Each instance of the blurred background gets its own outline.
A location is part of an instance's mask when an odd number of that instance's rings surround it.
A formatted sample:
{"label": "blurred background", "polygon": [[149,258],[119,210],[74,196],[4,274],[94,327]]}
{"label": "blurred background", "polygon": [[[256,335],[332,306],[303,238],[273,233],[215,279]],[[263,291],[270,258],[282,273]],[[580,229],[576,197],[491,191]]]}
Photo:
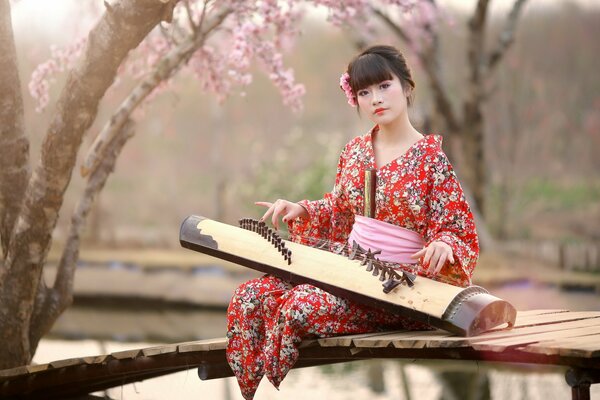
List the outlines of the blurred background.
{"label": "blurred background", "polygon": [[[181,73],[174,79],[172,89],[158,94],[136,114],[136,134],[126,146],[88,221],[76,279],[75,305],[62,316],[36,356],[38,362],[110,350],[135,343],[165,343],[224,336],[225,328],[224,310],[234,287],[255,273],[179,248],[179,224],[191,213],[233,224],[241,217],[259,217],[263,211],[252,202],[282,198],[294,201],[319,198],[333,186],[337,158],[346,141],[369,130],[370,122],[348,106],[337,82],[356,50],[356,39],[350,32],[326,22],[323,12],[316,10],[302,21],[301,34],[285,57],[285,63],[294,69],[296,79],[305,85],[304,110],[296,114],[282,104],[281,97],[267,77],[257,69],[252,84],[219,103],[216,95],[204,91],[192,75]],[[515,41],[496,71],[490,98],[483,104],[486,160],[489,173],[486,181],[485,226],[494,241],[494,247],[482,253],[474,281],[523,309],[538,308],[600,310],[600,78],[597,73],[600,62],[600,5],[594,1],[529,1],[515,30]],[[93,25],[102,9],[100,2],[64,1],[60,4],[23,0],[14,4],[13,20],[24,87],[36,66],[50,57],[50,47],[70,44]],[[467,90],[466,20],[473,11],[474,1],[439,1],[449,20],[440,26],[441,69],[453,107],[460,113]],[[367,362],[353,367],[295,371],[276,398],[293,398],[307,382],[321,379],[331,398],[348,398],[354,374],[360,374],[373,398],[403,398],[397,373],[398,365],[386,361],[386,385],[378,385]],[[569,392],[560,372],[476,368],[488,378],[488,389],[478,398],[565,398]],[[422,133],[445,133],[430,130],[434,100],[422,66],[406,47],[406,55],[417,85],[411,121]],[[65,77],[59,74],[51,87],[48,110],[36,114],[34,100],[25,94],[26,123],[32,144],[32,162],[38,162],[40,144]],[[84,186],[81,176],[74,174],[53,240],[48,276],[65,240],[70,216]],[[414,383],[413,398],[444,398],[436,365],[409,366],[409,377]],[[136,82],[125,79],[103,99],[97,119],[82,148],[88,147],[105,122]],[[214,386],[213,398],[240,398],[234,383],[200,383],[192,371],[180,382],[161,386],[186,388],[179,397]],[[511,2],[493,2],[488,34],[491,42],[502,28]],[[109,394],[121,398],[162,398],[159,388],[140,385]],[[371,44],[382,41],[404,49],[401,41],[382,28]],[[276,396],[262,387],[257,399]]]}

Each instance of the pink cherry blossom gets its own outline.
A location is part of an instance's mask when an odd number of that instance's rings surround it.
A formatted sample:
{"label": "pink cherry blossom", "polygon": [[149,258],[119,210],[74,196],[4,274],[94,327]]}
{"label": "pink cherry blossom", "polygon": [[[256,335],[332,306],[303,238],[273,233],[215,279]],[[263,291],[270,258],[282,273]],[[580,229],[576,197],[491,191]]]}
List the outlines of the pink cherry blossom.
{"label": "pink cherry blossom", "polygon": [[347,71],[341,75],[340,80],[340,86],[343,91],[344,91],[346,96],[348,100],[348,104],[354,107],[358,106],[357,105],[356,99],[352,90],[350,83],[350,77]]}
{"label": "pink cherry blossom", "polygon": [[[365,0],[260,0],[221,0],[216,2],[195,0],[184,0],[175,7],[173,22],[154,29],[119,69],[119,76],[129,76],[137,81],[146,76],[167,53],[193,34],[193,30],[202,21],[206,22],[219,12],[227,9],[231,11],[220,27],[209,34],[205,41],[188,60],[184,69],[197,78],[203,91],[214,92],[218,101],[222,102],[235,90],[244,95],[244,87],[252,83],[252,67],[256,63],[269,78],[281,94],[283,103],[296,111],[301,111],[305,86],[296,82],[293,70],[285,64],[284,53],[290,50],[296,37],[300,34],[299,27],[306,7],[324,7],[328,12],[328,20],[338,26],[349,25],[369,30],[368,16],[373,6],[382,7],[403,20],[411,36],[420,37],[426,32],[424,26],[433,22],[436,17],[436,10],[429,2],[420,0],[380,0],[376,2]],[[37,111],[43,110],[50,102],[49,89],[55,75],[70,68],[81,54],[86,42],[85,37],[64,48],[52,47],[50,59],[37,67],[33,73],[29,85],[30,94],[37,102]],[[161,83],[145,101],[149,101],[159,93],[171,87],[170,79]],[[123,80],[117,78],[114,87]],[[348,97],[350,105],[356,100]]]}

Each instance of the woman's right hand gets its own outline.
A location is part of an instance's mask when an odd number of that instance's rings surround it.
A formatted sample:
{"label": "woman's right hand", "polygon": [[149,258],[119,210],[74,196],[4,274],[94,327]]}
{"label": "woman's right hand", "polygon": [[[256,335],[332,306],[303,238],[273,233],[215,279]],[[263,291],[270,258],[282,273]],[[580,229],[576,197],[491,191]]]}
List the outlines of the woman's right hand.
{"label": "woman's right hand", "polygon": [[260,220],[265,221],[271,215],[271,221],[274,227],[279,231],[279,217],[282,216],[283,223],[286,223],[298,217],[305,218],[309,217],[308,213],[304,207],[297,203],[294,203],[283,199],[279,199],[272,203],[261,201],[256,202],[254,204],[269,208]]}

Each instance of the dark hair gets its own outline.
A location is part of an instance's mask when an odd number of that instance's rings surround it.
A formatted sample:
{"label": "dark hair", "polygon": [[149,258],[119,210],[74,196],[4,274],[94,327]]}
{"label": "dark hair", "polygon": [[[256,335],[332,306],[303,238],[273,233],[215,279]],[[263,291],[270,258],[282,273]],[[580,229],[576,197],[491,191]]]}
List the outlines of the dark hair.
{"label": "dark hair", "polygon": [[392,78],[392,74],[396,75],[399,79],[404,90],[410,87],[411,91],[411,95],[407,97],[407,103],[410,107],[412,103],[412,91],[415,87],[411,72],[403,55],[395,48],[391,46],[381,45],[376,45],[366,49],[354,58],[349,64],[347,70],[350,77],[350,83],[354,96],[356,97],[357,92],[367,87]]}

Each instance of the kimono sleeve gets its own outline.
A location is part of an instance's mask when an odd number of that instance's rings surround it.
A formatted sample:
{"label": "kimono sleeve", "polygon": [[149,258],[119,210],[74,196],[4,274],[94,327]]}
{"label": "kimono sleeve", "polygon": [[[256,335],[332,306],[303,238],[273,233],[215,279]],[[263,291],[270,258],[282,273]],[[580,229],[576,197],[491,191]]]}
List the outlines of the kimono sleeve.
{"label": "kimono sleeve", "polygon": [[314,246],[326,241],[330,244],[345,242],[350,233],[354,219],[348,199],[343,189],[345,168],[346,163],[350,154],[349,145],[347,145],[342,152],[339,159],[334,187],[332,191],[325,194],[323,199],[313,201],[303,200],[297,203],[301,205],[307,210],[309,217],[308,219],[299,218],[288,223],[291,241]]}
{"label": "kimono sleeve", "polygon": [[427,196],[428,214],[426,237],[426,246],[435,241],[443,241],[452,247],[455,264],[447,262],[440,272],[440,279],[462,287],[471,285],[471,279],[479,254],[479,244],[472,212],[465,198],[464,193],[453,169],[444,152],[439,150],[429,165],[430,191]]}

